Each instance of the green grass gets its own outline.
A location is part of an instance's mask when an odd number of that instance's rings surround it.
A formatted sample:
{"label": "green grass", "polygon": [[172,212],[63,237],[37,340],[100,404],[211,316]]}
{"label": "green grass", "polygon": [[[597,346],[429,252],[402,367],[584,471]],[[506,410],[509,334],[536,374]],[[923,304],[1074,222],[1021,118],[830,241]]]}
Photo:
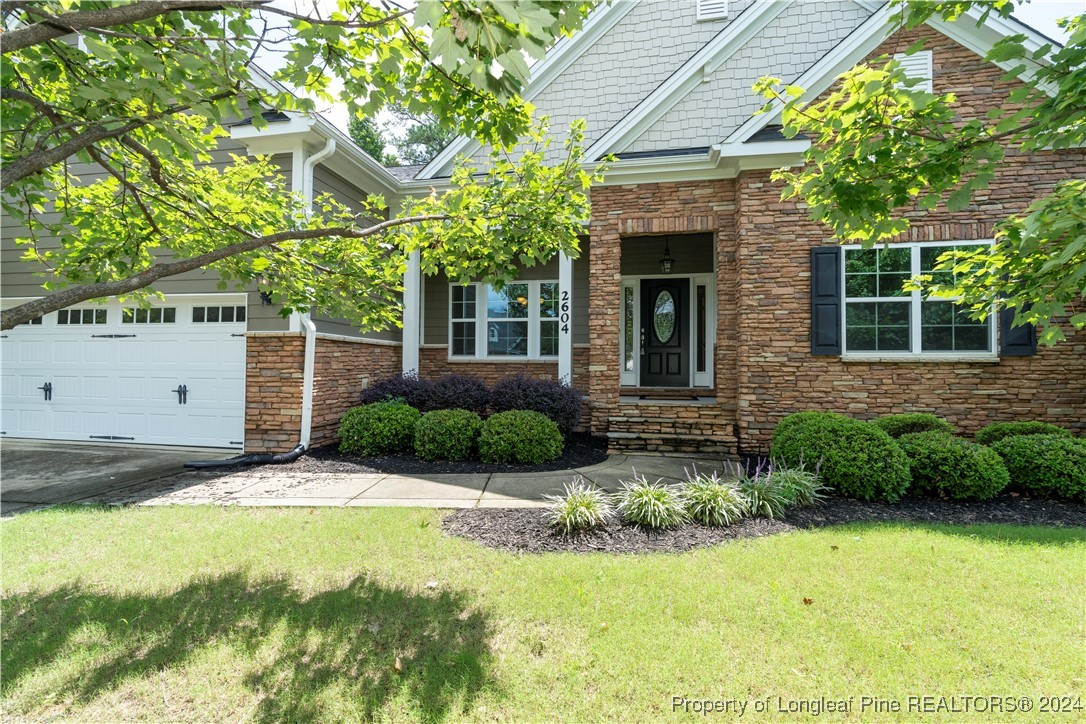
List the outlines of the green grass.
{"label": "green grass", "polygon": [[649,720],[671,715],[671,698],[801,699],[925,695],[1082,695],[1086,531],[1012,527],[850,526],[737,542],[681,555],[511,555],[442,535],[438,511],[411,509],[291,509],[169,507],[116,509],[65,508],[25,515],[2,523],[2,708],[5,718],[264,720],[452,719],[538,721],[612,718]]}

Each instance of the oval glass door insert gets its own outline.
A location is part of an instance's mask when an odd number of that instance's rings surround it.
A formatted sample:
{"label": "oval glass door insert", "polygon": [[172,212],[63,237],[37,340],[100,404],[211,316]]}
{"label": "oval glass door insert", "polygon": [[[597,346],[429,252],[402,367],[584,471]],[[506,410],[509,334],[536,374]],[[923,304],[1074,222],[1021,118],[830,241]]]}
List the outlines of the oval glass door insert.
{"label": "oval glass door insert", "polygon": [[667,343],[674,335],[676,316],[675,303],[671,293],[665,290],[659,293],[654,303],[653,322],[654,330],[659,343]]}

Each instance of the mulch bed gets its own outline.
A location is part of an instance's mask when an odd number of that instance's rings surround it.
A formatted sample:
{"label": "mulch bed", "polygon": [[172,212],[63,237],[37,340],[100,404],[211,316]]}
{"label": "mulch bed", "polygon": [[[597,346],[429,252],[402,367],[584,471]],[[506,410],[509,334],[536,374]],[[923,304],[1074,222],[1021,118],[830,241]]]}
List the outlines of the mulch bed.
{"label": "mulch bed", "polygon": [[564,470],[588,466],[604,462],[607,458],[607,442],[605,438],[575,433],[566,439],[563,454],[559,459],[546,463],[534,465],[502,464],[490,464],[475,460],[426,462],[408,454],[379,457],[364,457],[340,454],[336,446],[328,446],[314,449],[284,469],[292,472],[315,473],[379,473],[413,475],[420,474],[464,474],[518,472],[540,472]]}
{"label": "mulch bed", "polygon": [[444,518],[443,527],[446,533],[476,541],[487,547],[516,552],[534,553],[551,552],[610,552],[614,553],[681,552],[743,538],[756,538],[778,533],[858,522],[904,522],[926,524],[1010,524],[1086,528],[1086,505],[1006,496],[991,501],[964,503],[935,500],[908,499],[892,505],[833,498],[818,507],[791,510],[783,520],[747,519],[724,529],[691,524],[674,530],[653,531],[615,521],[600,530],[568,536],[555,532],[547,523],[543,509],[466,509],[455,511]]}

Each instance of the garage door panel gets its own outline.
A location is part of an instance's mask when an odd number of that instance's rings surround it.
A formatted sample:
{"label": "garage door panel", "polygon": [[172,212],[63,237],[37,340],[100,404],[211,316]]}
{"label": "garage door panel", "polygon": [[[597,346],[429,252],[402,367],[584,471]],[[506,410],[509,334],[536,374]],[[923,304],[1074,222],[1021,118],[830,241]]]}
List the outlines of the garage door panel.
{"label": "garage door panel", "polygon": [[24,363],[41,363],[45,361],[46,347],[46,343],[38,340],[21,340],[19,347],[19,362]]}
{"label": "garage door panel", "polygon": [[[54,315],[41,324],[13,329],[3,345],[4,374],[0,384],[3,432],[7,437],[35,437],[51,439],[130,438],[136,443],[226,446],[243,440],[244,427],[245,338],[230,335],[244,333],[245,324],[191,324],[193,303],[182,296],[169,299],[167,305],[177,307],[176,323],[122,323],[119,303],[109,302],[108,323],[89,327],[56,324]],[[187,404],[180,404],[175,389],[181,384],[189,387]],[[49,381],[53,386],[52,400],[47,401],[39,388]],[[199,305],[209,305],[209,297],[201,298]]]}

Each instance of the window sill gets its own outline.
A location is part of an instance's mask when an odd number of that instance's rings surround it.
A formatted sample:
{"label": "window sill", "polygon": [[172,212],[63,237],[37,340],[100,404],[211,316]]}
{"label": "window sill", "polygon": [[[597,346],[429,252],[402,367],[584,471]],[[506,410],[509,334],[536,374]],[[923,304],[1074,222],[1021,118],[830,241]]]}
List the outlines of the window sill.
{"label": "window sill", "polygon": [[974,363],[989,364],[1000,363],[999,354],[936,354],[914,355],[844,354],[839,357],[843,363],[918,363],[922,364],[933,363]]}
{"label": "window sill", "polygon": [[454,356],[450,355],[446,358],[450,362],[465,363],[543,363],[554,364],[558,362],[558,357],[535,357],[537,358],[512,356],[500,357],[486,357],[480,358],[476,357]]}

